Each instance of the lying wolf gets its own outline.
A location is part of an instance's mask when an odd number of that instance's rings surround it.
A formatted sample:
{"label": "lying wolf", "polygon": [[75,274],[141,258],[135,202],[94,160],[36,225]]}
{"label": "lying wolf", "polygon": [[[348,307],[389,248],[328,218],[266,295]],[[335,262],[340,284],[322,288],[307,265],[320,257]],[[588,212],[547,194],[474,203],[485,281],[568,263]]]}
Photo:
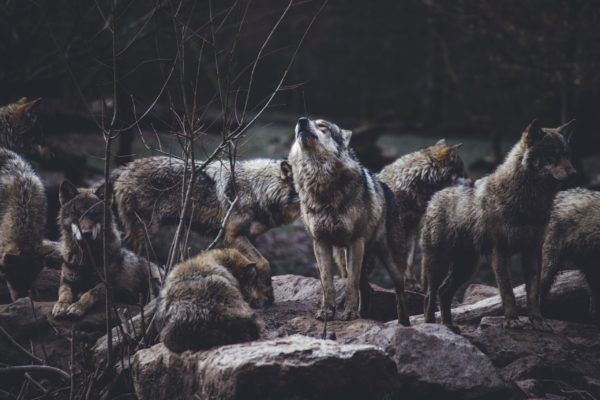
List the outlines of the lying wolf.
{"label": "lying wolf", "polygon": [[518,325],[517,311],[509,273],[510,256],[517,253],[523,254],[523,270],[526,283],[529,317],[533,324],[538,326],[543,323],[540,311],[539,292],[541,249],[545,228],[550,216],[553,198],[558,189],[559,183],[575,172],[568,158],[569,150],[569,138],[574,128],[573,122],[554,129],[543,128],[534,120],[522,135],[521,139],[511,150],[502,164],[490,175],[477,181],[471,186],[461,185],[441,190],[434,195],[427,208],[421,233],[421,246],[423,251],[422,268],[425,280],[423,284],[426,291],[424,315],[426,322],[435,322],[435,304],[439,288],[440,306],[443,323],[452,327],[451,304],[455,292],[472,274],[476,267],[480,253],[491,254],[493,267],[503,304],[506,328]]}
{"label": "lying wolf", "polygon": [[256,265],[252,263],[238,251],[234,249],[218,249],[204,252],[175,266],[167,278],[159,299],[157,310],[157,324],[161,330],[160,339],[171,351],[180,352],[187,350],[196,350],[257,339],[260,329],[257,319],[248,304],[258,307],[266,300],[265,286],[258,277]]}
{"label": "lying wolf", "polygon": [[590,291],[591,297],[590,306],[591,316],[600,324],[600,270],[597,265],[600,252],[600,192],[579,188],[573,189],[559,192],[555,198],[543,244],[542,265],[541,298],[543,305],[558,271],[565,266],[576,267],[582,270],[586,278]]}
{"label": "lying wolf", "polygon": [[[299,201],[293,182],[290,164],[284,160],[257,159],[246,161],[240,161],[235,164],[235,174],[230,173],[230,166],[214,161],[201,171],[197,171],[191,194],[192,203],[191,210],[192,229],[203,235],[217,235],[234,198],[238,197],[224,228],[224,246],[236,248],[257,265],[261,277],[269,287],[269,302],[273,301],[270,264],[252,244],[252,240],[269,229],[292,222],[299,217]],[[182,161],[166,157],[150,157],[136,160],[113,173],[114,190],[119,216],[124,225],[127,240],[137,254],[147,254],[145,247],[148,238],[154,237],[162,224],[177,223],[182,209],[182,183],[185,167]]]}
{"label": "lying wolf", "polygon": [[106,244],[109,283],[117,300],[137,305],[141,297],[144,302],[158,295],[162,277],[161,272],[156,265],[121,247],[121,243],[112,212],[109,216],[109,226],[104,226],[104,185],[94,189],[78,189],[68,181],[64,181],[60,188],[60,198],[61,208],[59,216],[59,223],[61,231],[61,249],[63,260],[58,298],[52,310],[53,318],[65,316],[81,317],[91,308],[105,299],[105,286],[101,279],[104,275],[103,262],[103,231],[107,230],[108,240]]}
{"label": "lying wolf", "polygon": [[349,147],[351,133],[328,121],[300,118],[296,126],[296,138],[289,155],[296,186],[300,199],[301,213],[308,232],[312,238],[323,289],[323,300],[316,318],[331,319],[335,314],[335,292],[332,273],[334,250],[340,258],[344,254],[348,277],[345,306],[340,318],[346,320],[359,318],[359,307],[363,314],[367,313],[370,288],[367,278],[367,268],[362,268],[365,252],[378,257],[389,273],[395,285],[399,323],[410,325],[404,299],[404,252],[401,221],[392,191],[359,163]]}

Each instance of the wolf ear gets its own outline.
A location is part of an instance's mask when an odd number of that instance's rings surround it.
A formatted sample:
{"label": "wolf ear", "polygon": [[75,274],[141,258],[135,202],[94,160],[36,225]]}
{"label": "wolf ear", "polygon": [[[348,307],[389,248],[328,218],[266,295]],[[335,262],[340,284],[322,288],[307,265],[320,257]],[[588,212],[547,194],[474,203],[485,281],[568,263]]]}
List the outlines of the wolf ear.
{"label": "wolf ear", "polygon": [[290,164],[285,160],[282,160],[280,164],[280,176],[283,181],[290,181],[290,183],[293,179],[292,169]]}
{"label": "wolf ear", "polygon": [[251,262],[247,264],[243,271],[243,280],[247,282],[249,282],[253,281],[257,278],[258,274],[258,269],[256,263]]}
{"label": "wolf ear", "polygon": [[112,183],[109,181],[107,186],[104,182],[94,190],[94,195],[95,195],[99,198],[104,201],[105,199],[105,188],[109,189],[108,190],[108,194],[109,198],[109,201],[111,196],[112,190]]}
{"label": "wolf ear", "polygon": [[529,125],[524,132],[523,136],[528,147],[530,147],[534,145],[543,139],[545,135],[545,133],[542,129],[537,119],[534,119]]}
{"label": "wolf ear", "polygon": [[435,146],[446,146],[447,144],[445,138],[443,138],[439,140],[435,143]]}
{"label": "wolf ear", "polygon": [[351,130],[341,129],[341,133],[344,143],[345,147],[348,147],[351,139],[352,133],[352,131]]}
{"label": "wolf ear", "polygon": [[41,102],[41,98],[36,99],[32,101],[28,101],[27,97],[23,97],[16,102],[17,106],[16,107],[13,115],[15,120],[21,120],[29,110],[35,106],[40,100]]}
{"label": "wolf ear", "polygon": [[62,181],[59,191],[59,196],[60,204],[63,205],[78,195],[80,191],[68,180]]}
{"label": "wolf ear", "polygon": [[575,130],[576,126],[576,121],[577,120],[573,119],[572,120],[566,123],[558,128],[559,133],[561,133],[566,140],[568,142],[569,142],[571,137]]}

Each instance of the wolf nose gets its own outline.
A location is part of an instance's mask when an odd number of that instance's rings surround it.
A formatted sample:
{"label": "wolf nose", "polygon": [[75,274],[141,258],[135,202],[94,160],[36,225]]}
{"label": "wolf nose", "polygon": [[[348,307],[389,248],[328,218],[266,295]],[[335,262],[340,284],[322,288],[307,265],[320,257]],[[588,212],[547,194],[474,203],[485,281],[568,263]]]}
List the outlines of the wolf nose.
{"label": "wolf nose", "polygon": [[309,119],[305,117],[302,117],[298,119],[298,124],[299,128],[304,129],[308,127],[309,123]]}

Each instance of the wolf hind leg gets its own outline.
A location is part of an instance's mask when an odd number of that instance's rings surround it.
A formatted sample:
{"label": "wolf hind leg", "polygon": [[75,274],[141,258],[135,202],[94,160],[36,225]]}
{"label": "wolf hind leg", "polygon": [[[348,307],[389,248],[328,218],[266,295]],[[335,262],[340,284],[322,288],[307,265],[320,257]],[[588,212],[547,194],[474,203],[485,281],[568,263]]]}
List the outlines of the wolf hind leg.
{"label": "wolf hind leg", "polygon": [[443,257],[429,250],[423,252],[421,265],[422,273],[422,283],[425,294],[424,301],[424,318],[426,323],[436,323],[435,315],[438,290],[442,281],[447,274],[449,269],[450,261],[448,257]]}
{"label": "wolf hind leg", "polygon": [[451,308],[452,300],[458,288],[464,284],[472,275],[476,267],[478,257],[474,250],[467,250],[463,249],[458,256],[453,257],[453,264],[450,272],[442,284],[439,288],[440,308],[442,323],[458,333],[458,328],[455,327],[452,322]]}
{"label": "wolf hind leg", "polygon": [[346,249],[346,261],[348,276],[346,284],[346,298],[343,312],[339,318],[343,320],[351,320],[359,318],[359,303],[360,281],[362,277],[363,259],[364,258],[365,242],[363,238],[359,238]]}
{"label": "wolf hind leg", "polygon": [[340,247],[334,247],[333,253],[335,262],[338,268],[339,273],[341,278],[347,278],[348,276],[347,269],[346,256],[346,252],[344,248]]}
{"label": "wolf hind leg", "polygon": [[386,245],[379,248],[379,257],[381,262],[387,270],[394,285],[396,297],[396,303],[398,323],[406,326],[410,326],[409,315],[404,294],[405,262],[404,255],[400,254],[395,257],[392,254],[390,250]]}
{"label": "wolf hind leg", "polygon": [[336,305],[335,302],[335,288],[333,282],[333,251],[332,246],[322,241],[315,240],[313,243],[313,247],[319,270],[323,293],[321,305],[320,309],[316,312],[316,318],[323,320],[331,320],[334,318]]}

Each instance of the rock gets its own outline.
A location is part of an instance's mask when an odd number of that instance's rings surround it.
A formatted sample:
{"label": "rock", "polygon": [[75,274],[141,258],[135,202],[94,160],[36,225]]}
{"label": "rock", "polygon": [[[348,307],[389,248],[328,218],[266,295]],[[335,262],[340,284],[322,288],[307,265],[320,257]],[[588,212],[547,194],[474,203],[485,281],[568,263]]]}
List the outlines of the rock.
{"label": "rock", "polygon": [[41,303],[33,302],[28,298],[21,298],[12,303],[4,305],[0,305],[0,326],[10,334],[15,339],[26,337],[33,334],[38,330],[48,325],[45,309]]}
{"label": "rock", "polygon": [[[57,298],[60,281],[60,270],[51,268],[43,268],[40,272],[33,285],[35,291],[37,295],[35,299],[38,301],[55,301]],[[0,304],[7,304],[12,302],[8,288],[3,280],[0,278]]]}
{"label": "rock", "polygon": [[498,371],[492,364],[488,357],[466,339],[454,333],[445,326],[437,324],[424,324],[412,327],[405,327],[393,324],[386,324],[385,326],[372,328],[351,342],[371,344],[383,349],[396,362],[402,397],[424,399],[428,398],[461,399],[489,398],[506,399],[511,395],[511,388],[501,377]]}
{"label": "rock", "polygon": [[598,339],[600,332],[596,326],[579,324],[570,322],[549,320],[546,321],[551,331],[546,332],[532,329],[523,316],[524,329],[506,329],[502,327],[503,317],[484,317],[478,329],[465,335],[487,355],[500,372],[504,379],[515,382],[528,397],[551,395],[564,395],[563,390],[580,391],[587,391],[597,398],[600,396],[600,388],[597,383],[600,378],[600,346]]}
{"label": "rock", "polygon": [[[321,283],[319,279],[295,275],[280,275],[273,277],[273,281],[275,301],[281,303],[295,301],[301,301],[312,306],[313,312],[316,311],[320,304],[322,296],[322,292]],[[373,295],[372,312],[371,318],[380,321],[389,321],[397,318],[396,309],[396,300],[394,290],[385,289],[372,284],[374,291]],[[405,291],[405,296],[409,313],[409,315],[423,314],[423,294],[411,291]],[[336,290],[336,301],[338,305],[338,309],[341,311],[345,296],[346,279],[335,277],[334,282]]]}
{"label": "rock", "polygon": [[498,289],[495,287],[482,284],[470,284],[465,291],[463,298],[462,304],[472,304],[476,303],[481,300],[487,299],[487,298],[495,296],[499,294]]}
{"label": "rock", "polygon": [[[579,271],[571,270],[558,275],[542,310],[546,318],[556,319],[575,322],[582,322],[587,323],[592,321],[589,311],[589,296],[586,282],[583,274]],[[484,316],[499,316],[504,314],[499,294],[470,304],[464,304],[452,309],[453,323],[460,325],[466,325],[477,326]],[[513,289],[520,314],[527,314],[525,285],[521,285]],[[411,324],[423,323],[423,315],[411,317]],[[435,314],[439,321],[439,312]]]}
{"label": "rock", "polygon": [[392,397],[395,389],[395,365],[380,349],[371,346],[359,345],[341,345],[335,342],[314,339],[296,335],[283,339],[226,346],[202,352],[176,354],[169,351],[161,344],[140,351],[135,354],[132,365],[134,385],[137,397],[141,399],[186,399],[195,397],[205,399],[310,399],[341,398],[355,399]]}

